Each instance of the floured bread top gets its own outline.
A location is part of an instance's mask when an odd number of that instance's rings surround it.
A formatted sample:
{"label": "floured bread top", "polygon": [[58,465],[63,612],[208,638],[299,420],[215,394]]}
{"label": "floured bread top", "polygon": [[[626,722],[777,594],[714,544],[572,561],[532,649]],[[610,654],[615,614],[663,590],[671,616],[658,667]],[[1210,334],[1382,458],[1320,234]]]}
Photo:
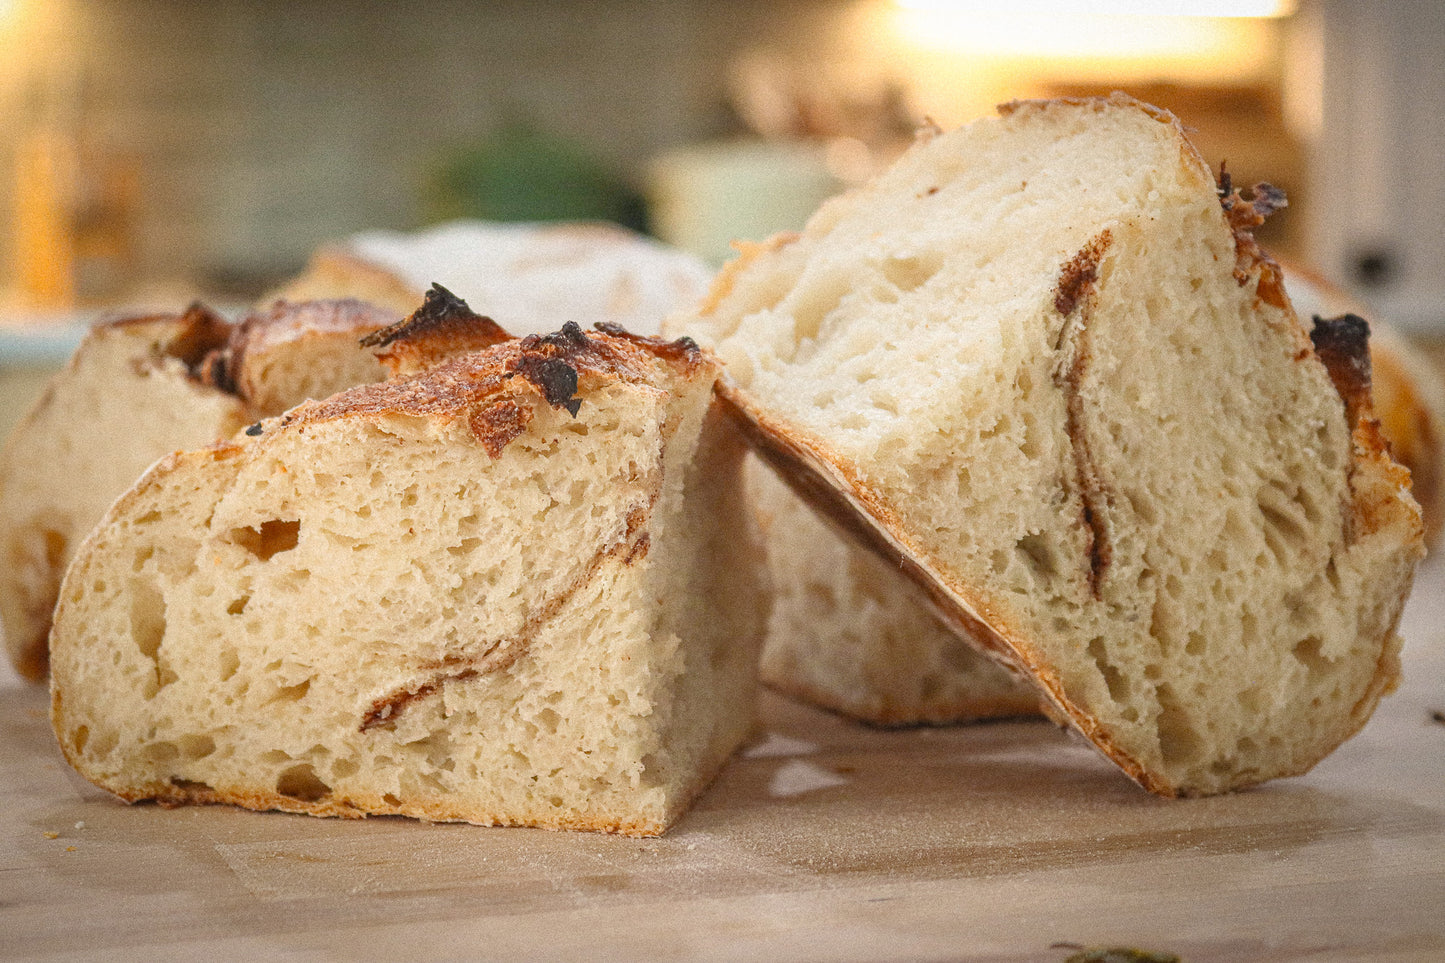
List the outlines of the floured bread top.
{"label": "floured bread top", "polygon": [[292,295],[310,292],[361,294],[390,304],[400,302],[409,309],[434,282],[440,284],[470,304],[479,313],[493,317],[513,333],[546,333],[568,319],[586,327],[598,322],[613,323],[643,334],[656,334],[665,315],[693,305],[705,292],[714,273],[698,258],[622,228],[602,223],[522,224],[457,221],[416,233],[377,231],[364,233],[318,251],[308,272],[283,291]]}

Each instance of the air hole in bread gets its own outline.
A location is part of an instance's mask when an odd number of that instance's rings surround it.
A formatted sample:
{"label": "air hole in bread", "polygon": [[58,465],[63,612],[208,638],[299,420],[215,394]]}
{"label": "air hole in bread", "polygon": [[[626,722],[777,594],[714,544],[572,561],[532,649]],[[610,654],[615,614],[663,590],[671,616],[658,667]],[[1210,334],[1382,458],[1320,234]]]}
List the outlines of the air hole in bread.
{"label": "air hole in bread", "polygon": [[942,256],[936,252],[926,255],[885,259],[881,265],[883,275],[900,294],[905,294],[920,288],[936,275],[942,266]]}
{"label": "air hole in bread", "polygon": [[1098,668],[1108,688],[1110,698],[1117,703],[1129,702],[1130,689],[1128,680],[1108,658],[1104,638],[1095,636],[1088,644],[1088,652]]}
{"label": "air hole in bread", "polygon": [[331,773],[334,778],[343,779],[356,775],[361,769],[360,763],[353,759],[347,758],[338,758],[332,764],[331,769]]}
{"label": "air hole in bread", "polygon": [[85,748],[89,741],[90,730],[87,726],[81,725],[76,728],[70,735],[70,745],[73,754],[78,756],[83,753]]}
{"label": "air hole in bread", "polygon": [[300,520],[272,520],[262,522],[259,526],[239,527],[231,530],[228,537],[231,542],[245,549],[262,561],[269,561],[274,555],[295,549],[299,541]]}
{"label": "air hole in bread", "polygon": [[1047,578],[1055,576],[1058,571],[1058,557],[1055,547],[1049,539],[1041,533],[1025,535],[1017,541],[1016,546],[1018,551],[1035,574]]}
{"label": "air hole in bread", "polygon": [[1322,651],[1322,641],[1318,636],[1310,635],[1296,643],[1292,650],[1294,658],[1303,666],[1311,676],[1318,676],[1328,673],[1334,666],[1333,661],[1323,656]]}
{"label": "air hole in bread", "polygon": [[219,668],[219,677],[221,681],[226,681],[233,677],[239,668],[240,661],[238,652],[233,648],[225,648],[220,651],[218,656]]}
{"label": "air hole in bread", "polygon": [[309,678],[295,685],[289,686],[279,686],[267,701],[267,704],[281,702],[297,702],[304,698],[308,692],[311,682]]}
{"label": "air hole in bread", "polygon": [[1157,686],[1156,693],[1160,709],[1157,721],[1160,751],[1166,766],[1180,766],[1187,765],[1198,757],[1202,748],[1200,738],[1188,714],[1168,684]]}
{"label": "air hole in bread", "polygon": [[168,779],[169,784],[180,789],[198,793],[203,792],[213,792],[213,787],[202,781],[191,780],[173,776]]}
{"label": "air hole in bread", "polygon": [[826,318],[836,310],[845,294],[851,289],[853,280],[850,274],[840,272],[837,276],[812,279],[812,284],[804,283],[793,291],[794,306],[792,310],[794,343],[800,347],[803,342],[816,338]]}
{"label": "air hole in bread", "polygon": [[159,740],[147,744],[141,752],[141,756],[149,762],[156,764],[167,764],[179,758],[181,754],[180,748],[173,742],[166,740]]}
{"label": "air hole in bread", "polygon": [[299,763],[283,771],[278,777],[276,784],[276,793],[305,802],[315,802],[330,794],[331,788],[317,776],[312,766],[306,763]]}
{"label": "air hole in bread", "polygon": [[133,524],[138,526],[152,524],[162,519],[162,513],[158,510],[152,510],[143,514],[136,518]]}
{"label": "air hole in bread", "polygon": [[388,793],[383,795],[383,801],[388,805],[395,807],[401,807],[401,799],[394,794]]}
{"label": "air hole in bread", "polygon": [[226,609],[227,614],[238,615],[243,613],[250,600],[250,595],[245,595],[236,599],[229,603]]}
{"label": "air hole in bread", "polygon": [[214,739],[206,735],[187,734],[180,737],[178,743],[181,755],[188,759],[199,759],[211,755],[216,749]]}
{"label": "air hole in bread", "polygon": [[147,658],[155,662],[166,631],[166,607],[164,598],[158,589],[148,581],[136,580],[130,590],[129,626],[132,639],[139,650]]}
{"label": "air hole in bread", "polygon": [[450,555],[459,557],[469,555],[482,545],[482,539],[472,537],[464,539],[456,545],[450,546],[447,550]]}

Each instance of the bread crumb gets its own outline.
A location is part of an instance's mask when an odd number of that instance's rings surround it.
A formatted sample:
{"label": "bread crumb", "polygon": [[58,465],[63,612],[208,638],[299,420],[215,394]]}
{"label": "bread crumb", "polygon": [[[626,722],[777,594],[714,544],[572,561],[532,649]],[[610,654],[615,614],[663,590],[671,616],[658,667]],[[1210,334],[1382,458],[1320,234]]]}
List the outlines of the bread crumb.
{"label": "bread crumb", "polygon": [[847,784],[849,780],[809,762],[794,760],[781,766],[770,781],[769,794],[775,797],[790,797],[817,790]]}
{"label": "bread crumb", "polygon": [[83,830],[86,826],[85,822],[82,819],[74,824],[74,828],[77,830]]}
{"label": "bread crumb", "polygon": [[770,731],[762,741],[747,748],[742,754],[746,758],[769,758],[799,756],[813,753],[819,750],[818,744],[774,733]]}
{"label": "bread crumb", "polygon": [[76,852],[76,847],[72,845],[65,848],[65,852]]}
{"label": "bread crumb", "polygon": [[60,834],[57,832],[52,832],[48,831],[43,833],[44,837],[51,840],[58,839]]}

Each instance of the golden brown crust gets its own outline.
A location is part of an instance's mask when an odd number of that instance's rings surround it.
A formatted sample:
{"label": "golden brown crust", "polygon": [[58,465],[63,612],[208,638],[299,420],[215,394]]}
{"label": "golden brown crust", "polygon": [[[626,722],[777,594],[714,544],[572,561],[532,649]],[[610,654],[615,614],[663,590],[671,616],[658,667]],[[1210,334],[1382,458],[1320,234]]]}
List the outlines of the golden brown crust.
{"label": "golden brown crust", "polygon": [[360,340],[361,347],[377,348],[376,356],[390,371],[393,377],[405,376],[425,369],[445,358],[480,350],[511,340],[512,336],[490,317],[475,314],[465,302],[438,284],[433,284],[420,307],[404,319],[374,331]]}
{"label": "golden brown crust", "polygon": [[249,405],[256,405],[259,392],[250,360],[287,344],[312,338],[336,335],[350,335],[358,339],[390,323],[393,318],[390,313],[369,303],[351,299],[293,302],[278,299],[269,309],[252,313],[235,326],[227,342],[212,352],[206,360],[210,383],[239,397]]}
{"label": "golden brown crust", "polygon": [[610,382],[647,383],[654,379],[653,365],[666,363],[686,378],[717,363],[691,343],[601,332],[586,333],[570,321],[560,332],[506,341],[483,351],[450,358],[412,377],[354,388],[324,400],[305,403],[282,417],[276,425],[289,429],[357,415],[465,418],[476,440],[495,456],[524,429],[531,418],[520,411],[540,400],[575,414],[585,394]]}

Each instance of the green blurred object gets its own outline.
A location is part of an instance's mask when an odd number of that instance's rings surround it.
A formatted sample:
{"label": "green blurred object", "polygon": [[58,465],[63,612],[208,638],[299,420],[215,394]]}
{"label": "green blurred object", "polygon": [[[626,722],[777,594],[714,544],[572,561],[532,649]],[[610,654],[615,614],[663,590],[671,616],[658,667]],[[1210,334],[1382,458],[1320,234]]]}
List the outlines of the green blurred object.
{"label": "green blurred object", "polygon": [[640,197],[581,146],[547,133],[526,122],[509,121],[484,143],[452,151],[440,164],[429,188],[429,216],[435,221],[469,218],[497,221],[611,221],[640,231],[645,228],[644,208]]}

